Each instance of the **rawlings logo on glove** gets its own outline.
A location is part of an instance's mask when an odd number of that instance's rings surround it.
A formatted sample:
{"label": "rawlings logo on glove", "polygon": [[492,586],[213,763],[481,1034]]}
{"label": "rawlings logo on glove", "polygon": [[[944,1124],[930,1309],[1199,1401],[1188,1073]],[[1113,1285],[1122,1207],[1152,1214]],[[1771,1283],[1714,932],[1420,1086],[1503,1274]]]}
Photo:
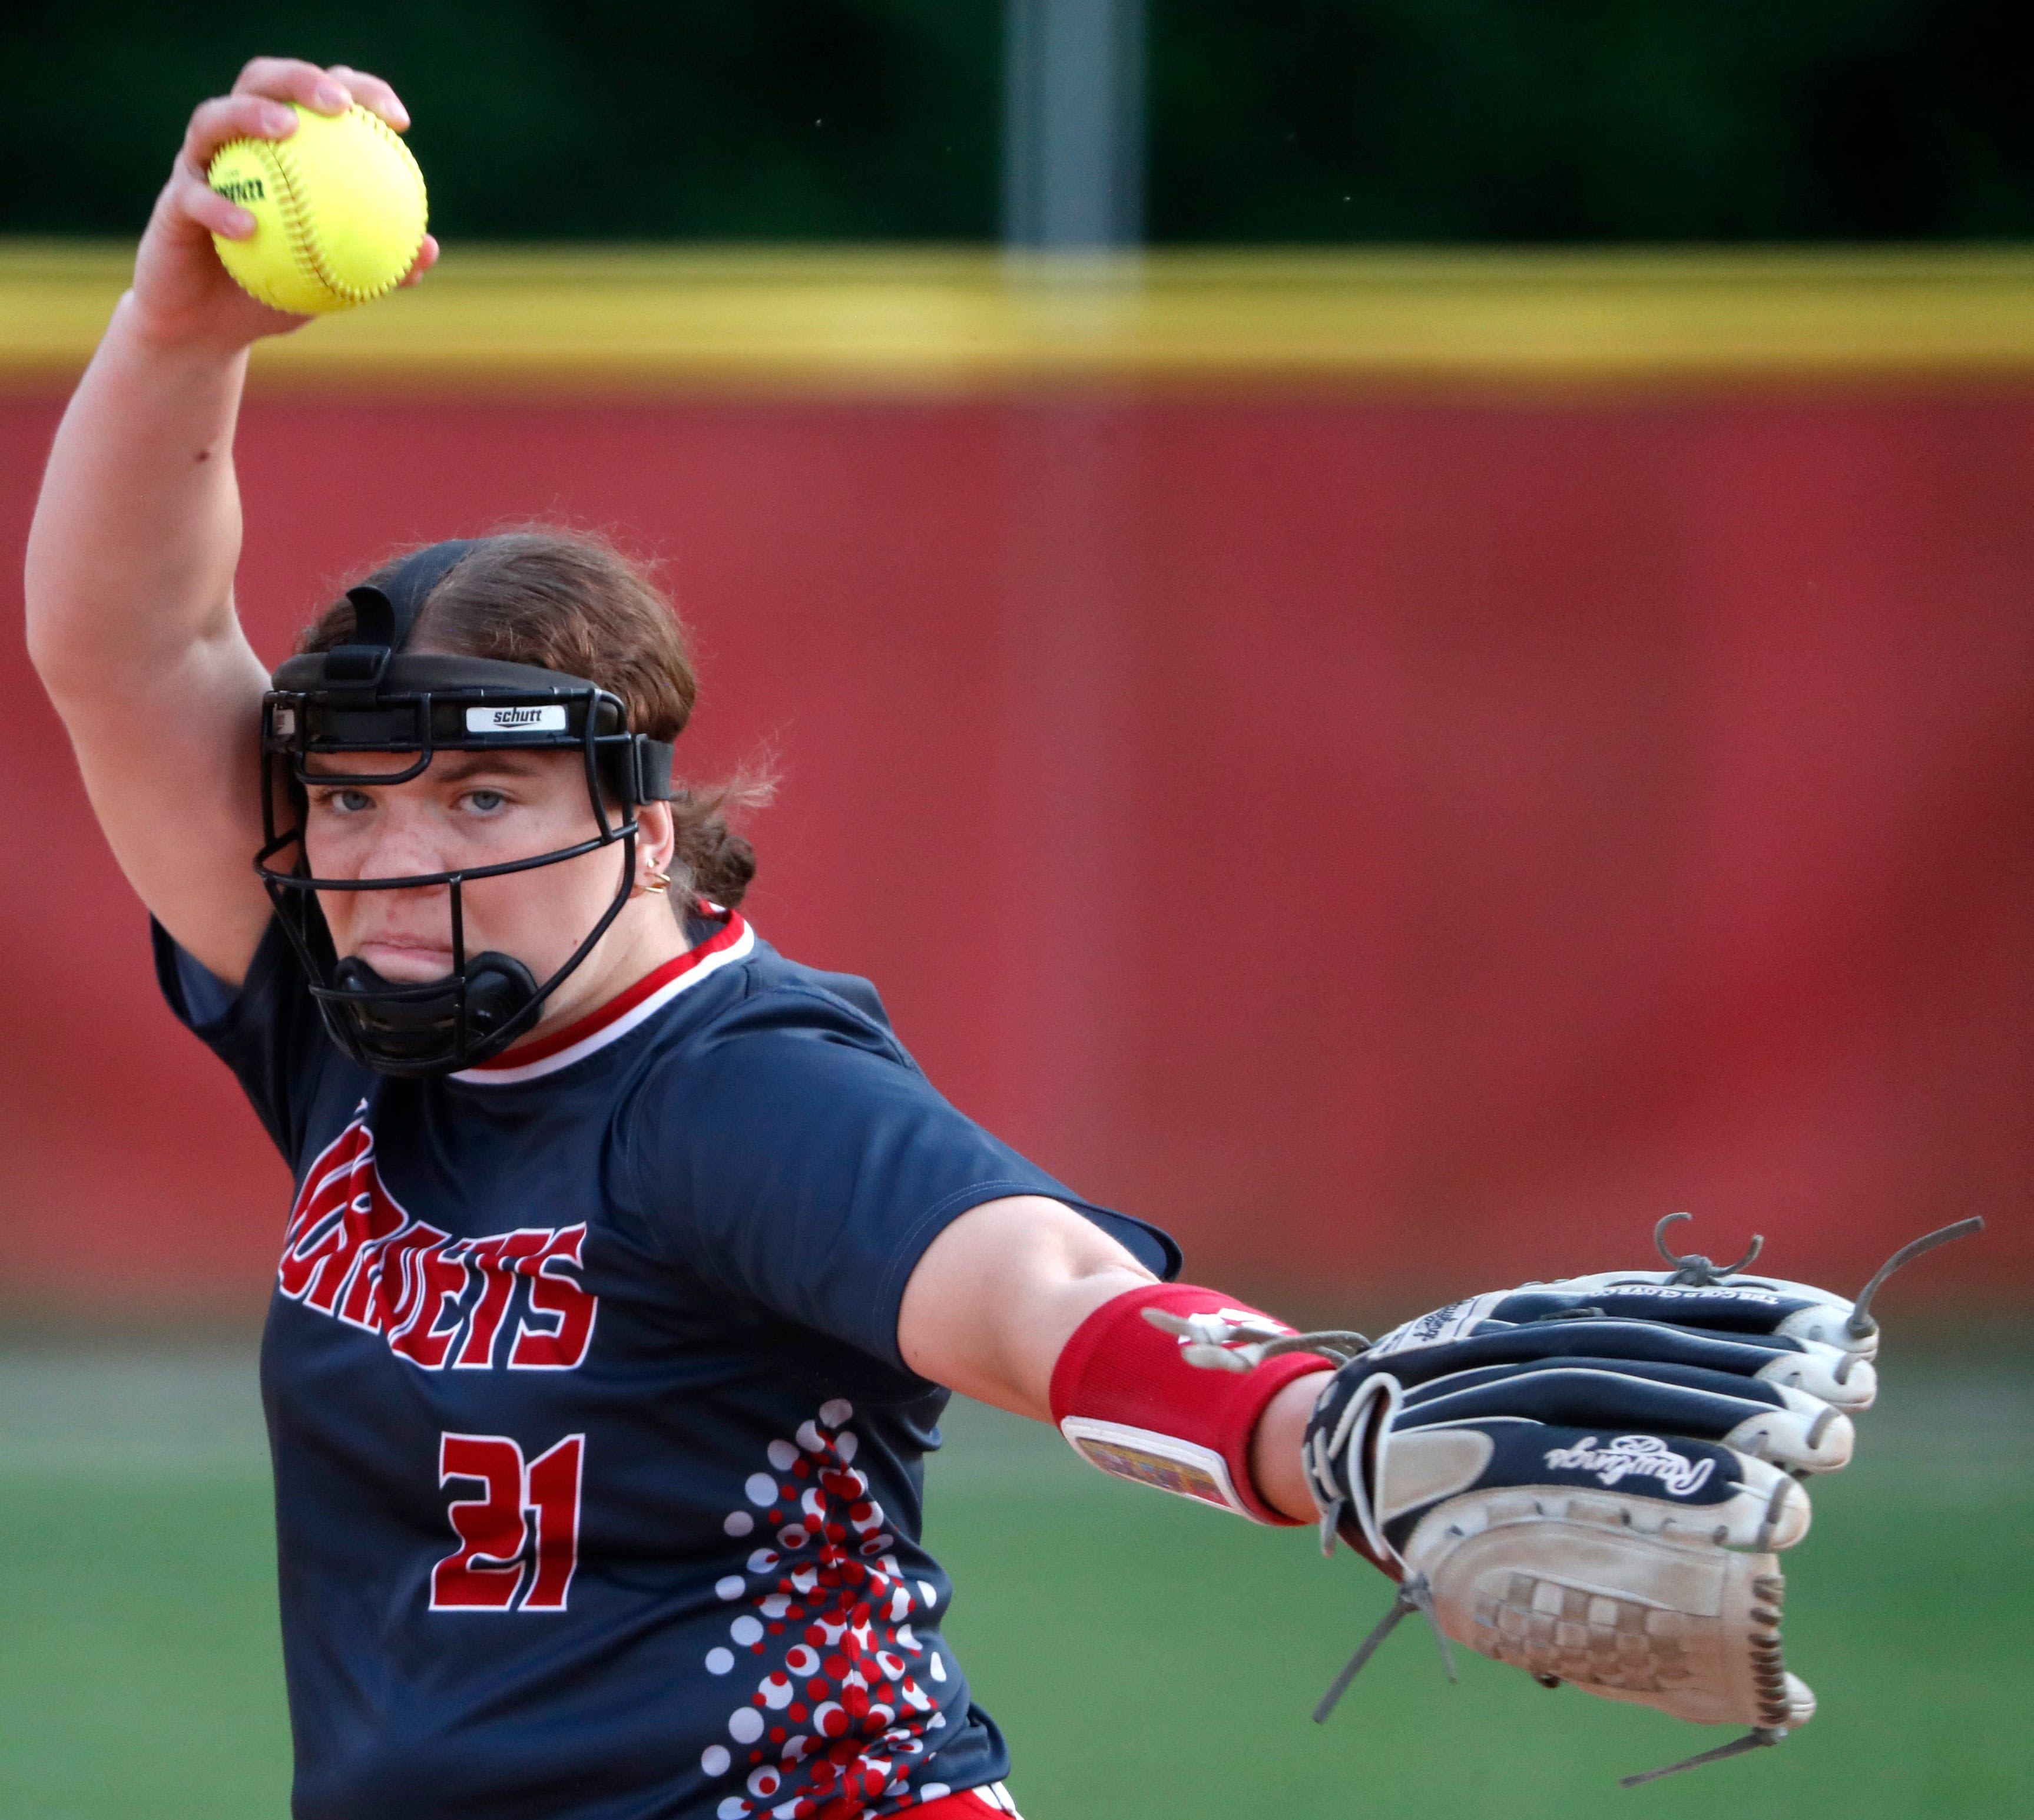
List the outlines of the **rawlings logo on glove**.
{"label": "rawlings logo on glove", "polygon": [[1663,1439],[1650,1435],[1624,1435],[1600,1447],[1593,1435],[1574,1446],[1549,1450],[1544,1457],[1545,1466],[1552,1472],[1578,1471],[1591,1473],[1608,1487],[1633,1474],[1658,1479],[1668,1495],[1685,1497],[1698,1492],[1708,1480],[1716,1463],[1711,1459],[1696,1461],[1672,1450]]}

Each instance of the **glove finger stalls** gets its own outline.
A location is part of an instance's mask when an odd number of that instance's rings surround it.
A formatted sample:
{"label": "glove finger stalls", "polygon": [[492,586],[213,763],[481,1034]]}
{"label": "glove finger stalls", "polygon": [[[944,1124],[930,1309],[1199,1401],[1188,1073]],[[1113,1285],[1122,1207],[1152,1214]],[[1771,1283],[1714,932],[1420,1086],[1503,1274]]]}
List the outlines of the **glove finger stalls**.
{"label": "glove finger stalls", "polygon": [[1564,1359],[1460,1373],[1435,1379],[1408,1393],[1398,1423],[1404,1428],[1503,1416],[1567,1426],[1615,1426],[1721,1443],[1785,1466],[1814,1471],[1834,1470],[1849,1459],[1855,1432],[1847,1418],[1813,1397],[1786,1387],[1683,1367]]}
{"label": "glove finger stalls", "polygon": [[[1644,1316],[1732,1332],[1760,1332],[1814,1342],[1871,1358],[1877,1353],[1878,1332],[1853,1334],[1848,1327],[1856,1305],[1851,1298],[1816,1285],[1769,1277],[1736,1274],[1713,1286],[1676,1283],[1669,1271],[1606,1272],[1530,1286],[1515,1293],[1575,1298],[1578,1305],[1601,1305],[1608,1312],[1632,1315],[1651,1308]],[[1677,1314],[1664,1311],[1676,1303],[1686,1312]]]}
{"label": "glove finger stalls", "polygon": [[[1529,1363],[1557,1357],[1619,1359],[1691,1366],[1778,1383],[1792,1383],[1829,1401],[1853,1400],[1860,1391],[1869,1401],[1870,1368],[1850,1357],[1795,1339],[1752,1335],[1727,1337],[1656,1322],[1605,1318],[1544,1321],[1519,1326],[1482,1323],[1483,1331],[1450,1344],[1402,1352],[1392,1361],[1392,1373],[1409,1388],[1447,1373],[1485,1366]],[[1865,1376],[1854,1385],[1837,1385],[1834,1374],[1844,1358]]]}
{"label": "glove finger stalls", "polygon": [[[1818,1285],[1760,1274],[1732,1273],[1719,1285],[1735,1289],[1742,1287],[1773,1293],[1791,1299],[1818,1303],[1841,1309],[1847,1318],[1853,1304],[1850,1298]],[[1529,1286],[1535,1288],[1588,1292],[1612,1286],[1694,1287],[1677,1281],[1677,1272],[1662,1270],[1630,1270],[1589,1274]]]}
{"label": "glove finger stalls", "polygon": [[1541,1285],[1496,1297],[1483,1318],[1522,1323],[1593,1312],[1621,1319],[1657,1322],[1727,1335],[1774,1336],[1810,1340],[1871,1357],[1876,1352],[1876,1335],[1851,1337],[1845,1327],[1851,1304],[1815,1292],[1811,1297],[1736,1285],[1704,1287],[1614,1281],[1579,1289],[1571,1284]]}
{"label": "glove finger stalls", "polygon": [[1798,1353],[1777,1353],[1756,1375],[1765,1381],[1796,1389],[1848,1414],[1868,1409],[1875,1400],[1877,1381],[1874,1364],[1859,1353],[1846,1353],[1812,1342],[1800,1342],[1803,1350]]}
{"label": "glove finger stalls", "polygon": [[1814,1414],[1794,1407],[1747,1419],[1721,1437],[1724,1443],[1739,1451],[1796,1473],[1819,1473],[1838,1470],[1848,1464],[1854,1452],[1855,1428],[1846,1416],[1828,1405],[1815,1403]]}
{"label": "glove finger stalls", "polygon": [[[1781,1407],[1803,1393],[1754,1377],[1664,1360],[1580,1356],[1564,1353],[1518,1363],[1473,1367],[1432,1375],[1407,1394],[1412,1409],[1438,1408],[1450,1398],[1493,1387],[1511,1386],[1519,1401],[1502,1412],[1493,1407],[1470,1412],[1520,1413],[1540,1420],[1587,1422],[1627,1416],[1627,1405],[1613,1401],[1604,1405],[1593,1399],[1642,1394],[1623,1387],[1645,1385],[1690,1391],[1717,1401],[1713,1419],[1726,1428],[1755,1409]],[[1600,1388],[1607,1379],[1620,1388]]]}

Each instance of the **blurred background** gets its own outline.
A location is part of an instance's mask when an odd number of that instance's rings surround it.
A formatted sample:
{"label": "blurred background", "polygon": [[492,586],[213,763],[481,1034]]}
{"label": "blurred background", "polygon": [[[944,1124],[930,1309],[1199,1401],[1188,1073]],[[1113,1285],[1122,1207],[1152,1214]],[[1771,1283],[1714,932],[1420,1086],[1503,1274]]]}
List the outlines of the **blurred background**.
{"label": "blurred background", "polygon": [[[1991,1225],[1890,1290],[1886,1404],[1796,1563],[1792,1652],[1826,1706],[1788,1750],[1619,1796],[1610,1780],[1683,1748],[1671,1726],[1477,1673],[1450,1693],[1413,1639],[1318,1733],[1304,1712],[1383,1600],[1353,1570],[1083,1474],[1049,1434],[966,1409],[933,1476],[932,1532],[962,1581],[955,1637],[1018,1753],[1014,1789],[1031,1819],[1415,1802],[1439,1814],[1810,1811],[1837,1785],[1856,1816],[2025,1811],[2034,1441],[2034,137],[2019,16],[1973,0],[770,0],[770,3],[285,5],[242,19],[90,2],[10,7],[0,38],[0,528],[19,554],[48,436],[99,332],[189,110],[261,51],[374,69],[404,94],[445,260],[423,289],[260,351],[238,453],[248,517],[239,603],[265,656],[390,549],[535,518],[600,529],[659,561],[703,657],[692,775],[775,763],[752,919],[788,953],[876,980],[907,1044],[955,1101],[1081,1189],[1174,1229],[1191,1272],[1300,1315],[1383,1322],[1490,1283],[1647,1261],[1651,1222],[1686,1207],[1697,1248],[1851,1288],[1908,1236],[1974,1211]],[[57,724],[12,638],[0,800],[15,859],[1,879],[0,1811],[31,1815],[281,1814],[287,1767],[252,1355],[289,1180],[226,1079],[157,1003],[141,913],[102,847]]]}

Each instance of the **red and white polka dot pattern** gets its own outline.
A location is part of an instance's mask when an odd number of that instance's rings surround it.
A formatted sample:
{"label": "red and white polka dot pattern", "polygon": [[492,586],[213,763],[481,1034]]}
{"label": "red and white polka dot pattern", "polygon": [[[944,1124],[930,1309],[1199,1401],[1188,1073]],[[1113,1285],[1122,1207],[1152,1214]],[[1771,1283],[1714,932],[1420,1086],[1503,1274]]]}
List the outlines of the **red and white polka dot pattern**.
{"label": "red and white polka dot pattern", "polygon": [[[929,1582],[909,1582],[891,1551],[896,1539],[854,1460],[858,1447],[849,1402],[835,1398],[789,1439],[770,1442],[767,1470],[751,1474],[744,1488],[751,1508],[730,1512],[722,1527],[731,1537],[757,1537],[744,1575],[727,1575],[715,1588],[723,1600],[743,1607],[728,1625],[729,1645],[709,1649],[704,1664],[711,1675],[756,1677],[726,1723],[728,1743],[709,1746],[700,1761],[709,1777],[742,1779],[718,1804],[718,1819],[835,1820],[948,1798],[952,1792],[936,1781],[913,1788],[912,1771],[929,1754],[925,1737],[947,1723],[920,1677],[943,1683],[948,1677],[938,1648],[914,1637],[910,1619],[931,1612],[936,1594]],[[1015,1810],[981,1790],[969,1791],[1010,1820]]]}

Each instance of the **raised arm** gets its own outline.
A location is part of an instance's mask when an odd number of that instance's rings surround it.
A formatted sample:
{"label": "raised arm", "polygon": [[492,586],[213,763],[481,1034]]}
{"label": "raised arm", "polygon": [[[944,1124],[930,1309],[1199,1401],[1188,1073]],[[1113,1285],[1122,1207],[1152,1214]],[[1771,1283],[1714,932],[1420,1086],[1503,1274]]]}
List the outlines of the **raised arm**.
{"label": "raised arm", "polygon": [[[261,58],[243,69],[232,93],[198,107],[139,247],[134,278],[68,409],[54,442],[28,542],[25,576],[29,652],[70,735],[90,800],[119,863],[145,905],[192,955],[229,982],[242,978],[268,917],[268,902],[250,866],[261,827],[254,744],[265,673],[238,624],[231,592],[242,531],[231,445],[249,349],[257,339],[298,328],[309,319],[270,311],[241,291],[222,268],[209,237],[251,233],[253,217],[209,190],[204,174],[216,148],[236,137],[286,137],[296,124],[287,100],[336,114],[358,100],[401,130],[408,117],[388,84],[355,71]],[[411,283],[435,260],[436,243],[426,238]]]}

